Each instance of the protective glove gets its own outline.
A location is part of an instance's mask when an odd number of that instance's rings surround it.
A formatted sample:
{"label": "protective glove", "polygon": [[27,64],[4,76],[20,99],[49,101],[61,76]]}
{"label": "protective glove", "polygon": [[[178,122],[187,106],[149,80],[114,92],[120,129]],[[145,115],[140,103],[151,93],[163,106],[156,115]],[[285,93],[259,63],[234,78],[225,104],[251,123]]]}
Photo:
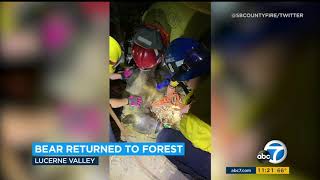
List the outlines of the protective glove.
{"label": "protective glove", "polygon": [[127,79],[131,77],[133,73],[133,70],[130,68],[126,68],[122,74],[121,72],[122,79]]}
{"label": "protective glove", "polygon": [[128,100],[128,104],[131,106],[135,107],[139,107],[140,108],[142,104],[142,97],[138,96],[134,96],[133,95],[129,96]]}
{"label": "protective glove", "polygon": [[170,81],[171,80],[168,79],[164,80],[165,81],[159,83],[156,85],[156,89],[159,91],[164,88],[168,86],[170,83]]}

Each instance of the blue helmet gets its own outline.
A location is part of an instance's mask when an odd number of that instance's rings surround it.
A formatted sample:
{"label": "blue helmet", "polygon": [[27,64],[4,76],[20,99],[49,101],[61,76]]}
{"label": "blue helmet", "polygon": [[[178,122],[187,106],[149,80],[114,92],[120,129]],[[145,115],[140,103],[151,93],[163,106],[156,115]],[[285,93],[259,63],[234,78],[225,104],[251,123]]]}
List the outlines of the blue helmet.
{"label": "blue helmet", "polygon": [[190,38],[178,38],[171,42],[166,53],[165,58],[165,62],[167,66],[172,74],[172,80],[179,81],[185,81],[199,76],[205,73],[210,72],[210,53],[198,42]]}
{"label": "blue helmet", "polygon": [[200,45],[200,43],[190,38],[178,38],[171,42],[166,52],[165,57],[165,61],[166,63],[177,62],[185,59],[187,53],[193,49],[198,48]]}

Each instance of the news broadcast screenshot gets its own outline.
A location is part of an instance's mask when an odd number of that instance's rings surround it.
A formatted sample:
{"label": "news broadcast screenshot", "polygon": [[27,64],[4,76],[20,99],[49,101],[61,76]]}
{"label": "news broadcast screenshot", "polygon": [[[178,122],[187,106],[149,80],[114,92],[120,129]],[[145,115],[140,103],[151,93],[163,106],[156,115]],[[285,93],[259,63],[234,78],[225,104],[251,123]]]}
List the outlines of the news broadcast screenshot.
{"label": "news broadcast screenshot", "polygon": [[1,59],[0,64],[0,132],[1,136],[0,153],[0,179],[9,180],[301,180],[319,180],[318,166],[319,85],[320,4],[313,2],[182,2],[136,2],[132,1],[66,2],[9,2],[0,2]]}

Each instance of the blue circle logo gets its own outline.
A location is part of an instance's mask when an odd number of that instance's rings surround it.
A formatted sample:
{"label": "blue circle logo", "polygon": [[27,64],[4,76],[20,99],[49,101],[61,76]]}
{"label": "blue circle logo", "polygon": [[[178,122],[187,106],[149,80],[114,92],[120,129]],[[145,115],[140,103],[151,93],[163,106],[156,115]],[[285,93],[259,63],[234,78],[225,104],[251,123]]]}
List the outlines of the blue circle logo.
{"label": "blue circle logo", "polygon": [[287,149],[284,143],[278,140],[272,140],[265,145],[264,150],[269,152],[268,153],[270,154],[270,158],[269,162],[274,164],[278,164],[282,162],[286,159],[287,153]]}

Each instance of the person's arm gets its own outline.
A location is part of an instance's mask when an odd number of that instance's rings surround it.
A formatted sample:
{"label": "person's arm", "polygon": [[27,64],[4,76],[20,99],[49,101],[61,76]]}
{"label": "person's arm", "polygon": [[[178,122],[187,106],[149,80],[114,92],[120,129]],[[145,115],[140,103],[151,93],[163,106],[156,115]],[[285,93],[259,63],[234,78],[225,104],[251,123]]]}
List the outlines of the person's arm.
{"label": "person's arm", "polygon": [[186,138],[196,147],[204,151],[211,153],[212,149],[211,143],[212,141],[211,126],[204,122],[196,116],[190,113],[186,114],[184,114],[180,122],[180,131],[184,136]]}
{"label": "person's arm", "polygon": [[122,75],[119,73],[113,73],[110,75],[110,79],[113,80],[117,80],[122,79]]}
{"label": "person's arm", "polygon": [[112,98],[110,100],[110,104],[112,108],[117,108],[127,105],[129,102],[127,98],[120,99],[116,99]]}
{"label": "person's arm", "polygon": [[127,79],[131,77],[133,73],[133,70],[131,68],[127,68],[121,73],[113,73],[110,75],[110,79],[112,80]]}
{"label": "person's arm", "polygon": [[127,98],[119,99],[117,99],[111,98],[110,100],[110,104],[112,108],[117,108],[127,105],[129,105],[133,107],[141,107],[142,103],[142,97],[138,96],[134,96],[132,95]]}

